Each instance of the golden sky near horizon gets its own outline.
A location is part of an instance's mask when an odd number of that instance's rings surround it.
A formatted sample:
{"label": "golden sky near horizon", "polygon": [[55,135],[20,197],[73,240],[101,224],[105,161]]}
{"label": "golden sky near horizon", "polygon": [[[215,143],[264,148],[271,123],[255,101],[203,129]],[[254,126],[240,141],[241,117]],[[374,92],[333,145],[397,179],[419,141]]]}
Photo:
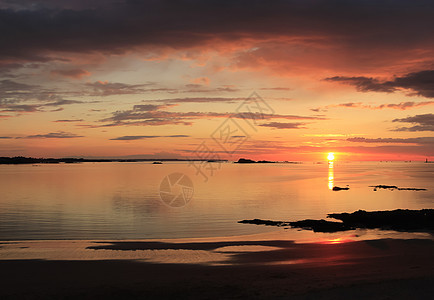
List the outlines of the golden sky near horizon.
{"label": "golden sky near horizon", "polygon": [[[69,157],[108,157],[185,158],[198,156],[197,149],[203,144],[219,158],[234,159],[241,157],[275,160],[325,160],[329,151],[335,153],[336,160],[420,160],[434,157],[434,86],[432,16],[434,5],[429,1],[227,1],[35,1],[15,1],[0,1],[0,32],[4,45],[0,50],[0,156]],[[248,99],[253,92],[269,110],[258,112]],[[224,143],[233,148],[222,147],[221,130],[229,120],[233,127]],[[246,109],[254,114],[246,119]]]}

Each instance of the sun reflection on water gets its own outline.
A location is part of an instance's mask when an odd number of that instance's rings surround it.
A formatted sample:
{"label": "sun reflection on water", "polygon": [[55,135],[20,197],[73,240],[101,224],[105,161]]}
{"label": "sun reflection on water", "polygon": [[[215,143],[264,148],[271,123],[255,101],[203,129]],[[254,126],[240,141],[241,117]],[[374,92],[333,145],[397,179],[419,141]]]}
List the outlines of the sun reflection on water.
{"label": "sun reflection on water", "polygon": [[319,242],[322,244],[340,244],[344,243],[353,242],[354,240],[348,238],[340,237],[339,238],[331,239],[325,241]]}
{"label": "sun reflection on water", "polygon": [[333,189],[334,185],[334,170],[333,161],[329,161],[328,166],[328,187],[331,191]]}

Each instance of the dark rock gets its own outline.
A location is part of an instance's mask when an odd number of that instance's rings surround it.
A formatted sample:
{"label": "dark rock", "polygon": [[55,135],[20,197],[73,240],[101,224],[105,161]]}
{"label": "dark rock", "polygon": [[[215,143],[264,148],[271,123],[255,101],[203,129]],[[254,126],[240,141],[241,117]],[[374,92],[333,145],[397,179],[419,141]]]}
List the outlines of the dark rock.
{"label": "dark rock", "polygon": [[340,220],[347,225],[359,228],[374,228],[398,230],[405,231],[405,230],[416,231],[428,231],[434,229],[434,209],[408,210],[397,209],[392,211],[378,211],[368,212],[361,210],[351,213],[336,213],[328,214],[328,217]]}
{"label": "dark rock", "polygon": [[347,226],[341,222],[335,222],[323,220],[312,220],[310,219],[293,222],[274,221],[268,220],[255,219],[251,220],[244,220],[237,222],[239,223],[261,225],[282,227],[283,226],[290,226],[293,228],[298,228],[312,230],[315,232],[333,232],[349,230],[354,229],[354,228]]}
{"label": "dark rock", "polygon": [[374,186],[369,186],[374,188],[374,190],[379,189],[388,189],[392,190],[397,189],[399,188],[397,186],[387,185],[378,185]]}
{"label": "dark rock", "polygon": [[257,225],[276,226],[288,226],[289,224],[289,222],[276,221],[266,220],[256,219],[252,219],[254,220],[243,220],[238,222],[238,223],[253,224]]}
{"label": "dark rock", "polygon": [[256,219],[239,221],[239,223],[274,226],[290,226],[293,228],[298,228],[312,230],[315,232],[336,232],[340,231],[353,230],[357,228],[377,229],[404,231],[432,232],[434,229],[434,209],[408,210],[397,209],[392,211],[378,211],[368,212],[361,210],[351,213],[336,213],[328,214],[327,217],[336,219],[343,222],[339,222],[322,220],[313,220],[309,219],[292,222],[277,221]]}
{"label": "dark rock", "polygon": [[335,222],[323,220],[323,219],[319,220],[315,220],[307,219],[308,220],[303,220],[294,222],[290,222],[291,227],[312,230],[315,232],[332,232],[343,231],[352,230],[356,228],[354,228],[345,224],[341,222]]}
{"label": "dark rock", "polygon": [[377,185],[375,186],[369,186],[374,188],[374,192],[375,191],[378,189],[388,189],[393,191],[394,190],[400,190],[417,191],[424,191],[427,189],[423,188],[399,188],[398,186],[386,185]]}
{"label": "dark rock", "polygon": [[349,190],[349,187],[342,187],[334,186],[332,190],[334,191]]}

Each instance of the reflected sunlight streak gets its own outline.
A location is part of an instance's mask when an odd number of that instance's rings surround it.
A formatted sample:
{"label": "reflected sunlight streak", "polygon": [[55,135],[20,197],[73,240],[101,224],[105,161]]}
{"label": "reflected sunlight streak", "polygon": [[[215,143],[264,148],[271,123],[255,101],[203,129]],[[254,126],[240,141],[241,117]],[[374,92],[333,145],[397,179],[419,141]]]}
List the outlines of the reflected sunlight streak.
{"label": "reflected sunlight streak", "polygon": [[331,160],[328,165],[329,166],[328,173],[328,187],[331,191],[333,189],[334,185],[334,168],[333,163]]}
{"label": "reflected sunlight streak", "polygon": [[321,244],[340,244],[344,243],[353,242],[354,240],[347,238],[341,237],[339,238],[331,239],[321,242]]}

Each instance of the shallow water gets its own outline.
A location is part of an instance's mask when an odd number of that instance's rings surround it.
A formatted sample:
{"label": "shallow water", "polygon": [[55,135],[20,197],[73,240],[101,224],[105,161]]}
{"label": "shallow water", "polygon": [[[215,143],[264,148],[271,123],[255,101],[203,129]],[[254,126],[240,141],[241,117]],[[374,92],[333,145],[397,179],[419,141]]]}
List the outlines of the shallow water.
{"label": "shallow water", "polygon": [[[0,240],[51,239],[131,239],[208,237],[252,234],[285,229],[236,223],[240,220],[254,218],[291,221],[309,218],[325,218],[328,213],[339,212],[352,212],[356,210],[377,210],[434,208],[434,164],[417,163],[353,163],[315,164],[311,163],[295,164],[212,164],[217,168],[207,181],[187,163],[165,163],[158,165],[147,163],[88,163],[76,164],[0,165]],[[175,172],[186,174],[194,185],[194,195],[185,206],[172,207],[164,203],[160,198],[161,183],[164,177]],[[401,187],[426,188],[428,191],[399,191],[381,190],[375,191],[369,186],[378,184],[393,185]],[[330,190],[335,185],[343,187],[349,184],[350,190],[337,192]],[[285,230],[285,236],[291,236],[291,230]],[[294,237],[301,235],[294,230]],[[175,191],[182,194],[182,188]]]}

